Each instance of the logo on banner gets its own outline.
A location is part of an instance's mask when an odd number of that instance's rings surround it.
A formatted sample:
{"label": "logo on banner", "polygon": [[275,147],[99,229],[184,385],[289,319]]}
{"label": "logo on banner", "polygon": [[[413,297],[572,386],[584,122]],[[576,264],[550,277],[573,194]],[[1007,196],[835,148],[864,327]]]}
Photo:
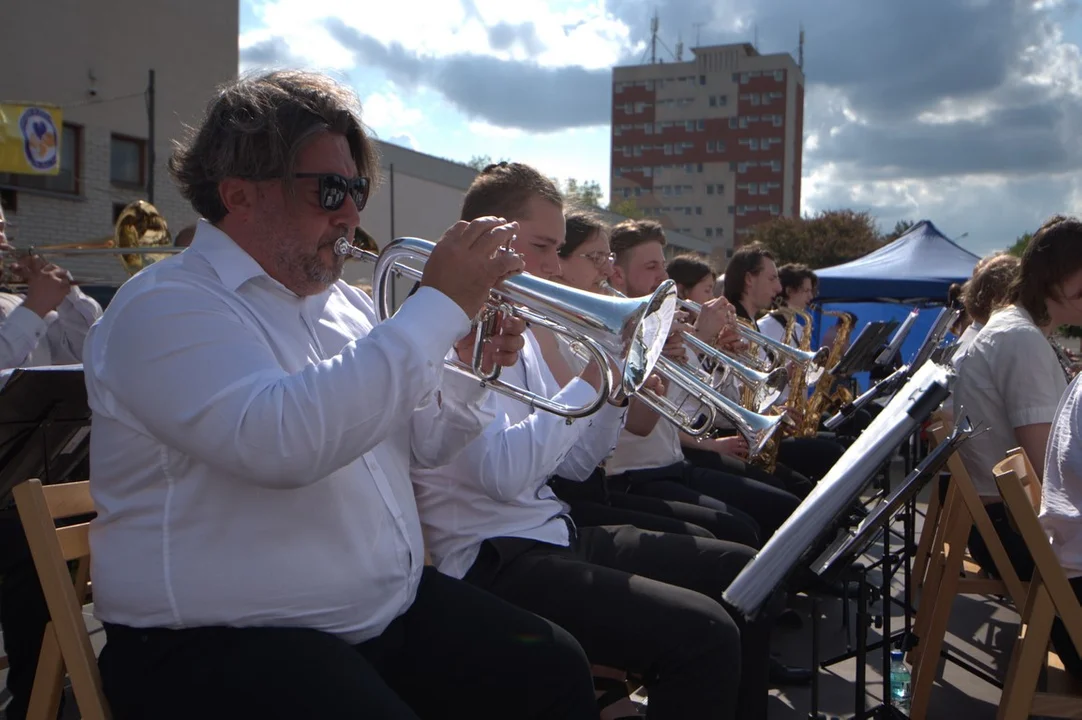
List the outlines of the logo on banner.
{"label": "logo on banner", "polygon": [[39,171],[48,171],[57,168],[59,155],[58,148],[59,135],[51,115],[43,109],[31,107],[24,110],[19,119],[19,127],[22,135],[24,152],[26,160],[33,169]]}

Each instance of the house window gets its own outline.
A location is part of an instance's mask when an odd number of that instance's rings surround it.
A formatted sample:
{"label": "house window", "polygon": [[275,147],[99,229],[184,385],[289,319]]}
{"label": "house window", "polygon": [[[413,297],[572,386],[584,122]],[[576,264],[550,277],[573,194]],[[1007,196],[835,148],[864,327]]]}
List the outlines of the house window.
{"label": "house window", "polygon": [[82,128],[64,123],[63,127],[60,148],[60,169],[58,175],[37,175],[6,173],[0,173],[0,185],[20,189],[37,190],[76,195],[80,193],[80,180],[82,164]]}
{"label": "house window", "polygon": [[146,148],[146,140],[119,135],[112,135],[110,146],[110,179],[112,183],[125,186],[141,186],[145,184]]}

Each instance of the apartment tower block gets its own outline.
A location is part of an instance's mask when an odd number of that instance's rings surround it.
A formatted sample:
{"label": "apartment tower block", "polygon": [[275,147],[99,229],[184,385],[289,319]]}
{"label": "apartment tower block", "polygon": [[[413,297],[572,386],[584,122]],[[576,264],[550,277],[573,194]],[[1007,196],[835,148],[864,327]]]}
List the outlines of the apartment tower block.
{"label": "apartment tower block", "polygon": [[703,240],[713,248],[712,257],[721,264],[740,246],[751,227],[777,216],[799,216],[800,208],[804,89],[804,73],[788,53],[760,54],[750,43],[692,48],[692,61],[614,67],[613,73],[611,191],[613,205],[632,199],[647,217],[659,220],[664,226]]}

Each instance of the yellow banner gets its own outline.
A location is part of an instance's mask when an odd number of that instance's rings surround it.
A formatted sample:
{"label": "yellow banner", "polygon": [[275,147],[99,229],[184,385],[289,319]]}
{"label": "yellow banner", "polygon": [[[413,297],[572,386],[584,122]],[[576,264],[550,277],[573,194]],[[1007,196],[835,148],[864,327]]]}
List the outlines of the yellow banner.
{"label": "yellow banner", "polygon": [[41,175],[54,175],[59,174],[62,132],[62,110],[54,106],[39,104],[0,104],[0,172]]}

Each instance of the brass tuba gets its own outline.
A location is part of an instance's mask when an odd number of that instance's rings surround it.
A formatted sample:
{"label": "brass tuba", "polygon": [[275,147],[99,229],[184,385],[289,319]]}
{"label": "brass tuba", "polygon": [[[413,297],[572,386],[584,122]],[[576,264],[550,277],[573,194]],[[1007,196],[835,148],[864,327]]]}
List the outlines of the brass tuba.
{"label": "brass tuba", "polygon": [[[145,267],[171,254],[182,252],[184,248],[175,247],[165,219],[153,205],[143,200],[138,200],[125,207],[118,217],[112,238],[99,241],[44,245],[16,251],[34,255],[87,255],[100,254],[119,255],[124,268],[130,277]],[[6,264],[3,269],[5,279],[9,275]]]}

